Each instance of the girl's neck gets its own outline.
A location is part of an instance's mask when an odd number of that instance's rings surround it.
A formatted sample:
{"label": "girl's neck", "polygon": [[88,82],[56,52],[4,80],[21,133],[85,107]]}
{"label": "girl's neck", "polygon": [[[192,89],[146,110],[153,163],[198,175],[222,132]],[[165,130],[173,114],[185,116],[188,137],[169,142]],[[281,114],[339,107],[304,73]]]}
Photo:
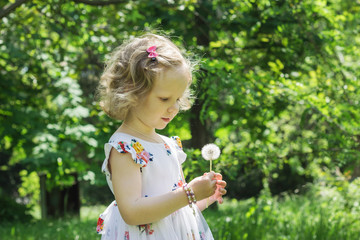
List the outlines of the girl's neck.
{"label": "girl's neck", "polygon": [[155,132],[155,129],[147,131],[143,131],[139,129],[142,129],[138,127],[133,124],[130,124],[125,121],[124,121],[118,130],[120,132],[126,133],[134,136],[147,141],[152,142],[159,143],[163,143],[163,139]]}

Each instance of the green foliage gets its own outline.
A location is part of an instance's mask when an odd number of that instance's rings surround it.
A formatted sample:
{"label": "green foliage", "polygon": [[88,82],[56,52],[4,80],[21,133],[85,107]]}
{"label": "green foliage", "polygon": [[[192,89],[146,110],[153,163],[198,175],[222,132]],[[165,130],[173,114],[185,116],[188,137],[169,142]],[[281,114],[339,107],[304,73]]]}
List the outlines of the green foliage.
{"label": "green foliage", "polygon": [[[276,193],[294,188],[318,176],[324,166],[331,168],[338,166],[344,171],[358,164],[359,152],[359,120],[359,111],[356,107],[359,103],[359,64],[353,60],[359,57],[358,51],[354,52],[354,46],[359,47],[358,29],[353,28],[359,21],[359,7],[351,1],[279,1],[275,3],[270,1],[233,1],[231,2],[213,2],[206,19],[209,30],[210,46],[194,46],[197,52],[206,51],[197,80],[198,98],[202,105],[201,118],[216,143],[221,146],[223,155],[217,166],[229,179],[236,182],[228,187],[234,191],[240,188],[235,179],[241,175],[239,182],[256,174],[263,180],[257,179],[258,185],[270,186],[272,192]],[[290,187],[281,186],[288,182],[293,182]]]}
{"label": "green foliage", "polygon": [[9,197],[2,194],[0,196],[0,203],[1,207],[0,212],[0,222],[3,224],[8,224],[14,222],[28,222],[33,218],[30,214],[30,208],[22,204],[18,203],[14,200]]}
{"label": "green foliage", "polygon": [[23,169],[20,173],[21,178],[22,182],[21,186],[18,190],[20,198],[25,198],[29,201],[27,205],[32,206],[34,206],[38,204],[40,199],[40,188],[39,177],[37,173],[35,172],[28,173],[28,171],[24,170]]}
{"label": "green foliage", "polygon": [[[80,179],[99,185],[105,185],[105,179],[100,170],[103,154],[103,146],[119,123],[110,119],[102,113],[96,102],[95,89],[107,54],[124,39],[152,29],[159,29],[172,36],[177,44],[184,45],[189,53],[198,55],[199,67],[194,79],[194,89],[197,95],[194,108],[200,111],[184,112],[162,134],[178,135],[186,140],[185,147],[189,147],[189,160],[185,172],[188,178],[199,175],[208,170],[208,164],[201,159],[198,149],[191,149],[195,143],[203,143],[204,139],[216,142],[222,149],[221,159],[215,162],[215,169],[222,172],[229,183],[229,191],[232,197],[242,198],[258,194],[263,186],[273,193],[294,189],[308,181],[320,177],[324,167],[352,172],[359,163],[360,125],[359,98],[359,37],[360,9],[357,3],[351,0],[259,1],[170,1],[160,4],[156,1],[133,1],[105,5],[100,7],[77,2],[52,0],[45,2],[37,0],[26,2],[0,20],[0,169],[16,177],[21,169],[45,173],[48,178],[48,188],[71,185],[74,181],[72,173],[78,171]],[[205,137],[194,132],[193,124],[200,120],[205,130]],[[16,189],[20,183],[18,179],[10,189]]]}

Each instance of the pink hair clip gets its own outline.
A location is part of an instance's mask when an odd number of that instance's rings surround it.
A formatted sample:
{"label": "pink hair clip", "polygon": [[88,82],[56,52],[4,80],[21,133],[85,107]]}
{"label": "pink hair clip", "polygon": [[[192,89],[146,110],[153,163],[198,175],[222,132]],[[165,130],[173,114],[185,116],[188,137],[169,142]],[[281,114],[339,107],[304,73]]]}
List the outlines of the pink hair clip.
{"label": "pink hair clip", "polygon": [[149,55],[148,54],[148,58],[151,58],[152,61],[156,61],[155,60],[158,55],[158,53],[156,51],[156,46],[152,46],[150,47],[146,50]]}

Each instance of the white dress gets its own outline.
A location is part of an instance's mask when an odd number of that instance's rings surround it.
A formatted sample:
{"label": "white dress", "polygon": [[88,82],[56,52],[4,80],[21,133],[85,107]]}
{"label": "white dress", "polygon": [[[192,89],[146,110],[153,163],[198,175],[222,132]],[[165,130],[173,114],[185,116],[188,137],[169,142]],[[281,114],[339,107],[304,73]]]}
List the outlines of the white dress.
{"label": "white dress", "polygon": [[[164,136],[161,136],[165,143],[153,143],[132,136],[127,134],[116,132],[105,145],[105,159],[102,166],[102,170],[106,175],[107,182],[112,192],[113,190],[110,173],[108,169],[108,160],[112,147],[121,153],[130,153],[135,163],[140,165],[142,177],[142,197],[148,197],[161,195],[173,191],[183,185],[180,165],[185,161],[187,155],[183,152],[180,139],[176,137],[169,138]],[[206,222],[197,206],[193,203],[192,208],[188,205],[180,209],[159,221],[144,225],[137,226],[126,224],[121,216],[115,201],[113,201],[104,212],[100,215],[97,226],[97,232],[102,235],[101,239],[110,240],[210,240],[214,238]]]}

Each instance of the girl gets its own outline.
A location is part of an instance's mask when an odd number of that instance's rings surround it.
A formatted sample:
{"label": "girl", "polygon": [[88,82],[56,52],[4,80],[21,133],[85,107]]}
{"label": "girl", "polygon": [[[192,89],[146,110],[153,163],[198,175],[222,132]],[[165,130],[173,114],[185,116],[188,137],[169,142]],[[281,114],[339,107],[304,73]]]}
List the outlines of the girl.
{"label": "girl", "polygon": [[97,228],[98,233],[102,234],[102,239],[151,239],[162,240],[213,239],[211,232],[200,211],[216,201],[222,202],[222,197],[226,192],[225,188],[226,183],[218,173],[210,172],[194,179],[186,185],[183,175],[181,165],[186,160],[186,155],[183,151],[180,139],[176,137],[169,138],[156,133],[155,129],[164,129],[169,122],[175,117],[180,109],[189,109],[189,87],[192,81],[191,64],[181,53],[179,49],[167,38],[152,34],[147,34],[141,37],[133,39],[117,48],[112,55],[101,78],[99,87],[100,105],[107,114],[114,119],[123,120],[122,124],[105,145],[105,158],[102,169],[106,176],[108,184],[116,199],[100,216]]}

